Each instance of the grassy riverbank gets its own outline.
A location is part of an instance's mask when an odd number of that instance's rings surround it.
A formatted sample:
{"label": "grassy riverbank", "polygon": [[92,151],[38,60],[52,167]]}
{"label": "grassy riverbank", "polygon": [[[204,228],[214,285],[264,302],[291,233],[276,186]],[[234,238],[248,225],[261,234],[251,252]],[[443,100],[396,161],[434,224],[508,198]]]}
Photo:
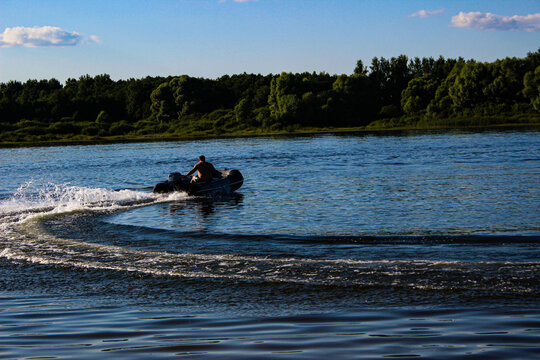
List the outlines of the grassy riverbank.
{"label": "grassy riverbank", "polygon": [[449,120],[440,123],[430,124],[405,124],[396,119],[391,119],[373,122],[367,126],[353,127],[299,127],[280,130],[246,129],[217,134],[210,131],[202,131],[183,134],[171,134],[167,133],[142,135],[132,134],[109,136],[93,136],[81,135],[59,138],[41,135],[27,138],[23,141],[0,141],[0,147],[6,148],[13,147],[80,145],[105,144],[116,143],[175,141],[220,138],[234,138],[268,136],[294,136],[324,134],[355,133],[374,133],[406,131],[428,131],[432,130],[447,131],[461,130],[478,131],[510,129],[528,130],[533,129],[540,129],[540,117],[533,122],[506,122],[470,125],[460,125],[463,121],[459,119]]}

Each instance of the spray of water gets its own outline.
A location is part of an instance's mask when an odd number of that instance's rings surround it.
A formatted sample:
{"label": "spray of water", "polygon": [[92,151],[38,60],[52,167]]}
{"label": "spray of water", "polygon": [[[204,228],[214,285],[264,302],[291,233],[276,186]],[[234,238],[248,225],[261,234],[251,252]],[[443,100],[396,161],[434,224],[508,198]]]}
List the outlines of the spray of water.
{"label": "spray of water", "polygon": [[164,196],[140,191],[126,190],[115,191],[110,189],[75,186],[68,184],[38,183],[31,181],[20,186],[11,197],[0,202],[0,257],[9,248],[16,248],[21,242],[23,230],[28,228],[44,217],[65,214],[79,211],[104,212],[123,210],[154,203],[184,200],[188,197],[183,193],[174,193]]}
{"label": "spray of water", "polygon": [[0,202],[0,218],[15,216],[19,222],[46,215],[67,213],[77,211],[101,211],[125,209],[136,206],[160,202],[183,200],[187,198],[187,194],[179,192],[163,195],[131,190],[115,190],[100,188],[93,188],[63,184],[46,183],[41,184],[30,181],[20,186],[14,194],[9,198]]}

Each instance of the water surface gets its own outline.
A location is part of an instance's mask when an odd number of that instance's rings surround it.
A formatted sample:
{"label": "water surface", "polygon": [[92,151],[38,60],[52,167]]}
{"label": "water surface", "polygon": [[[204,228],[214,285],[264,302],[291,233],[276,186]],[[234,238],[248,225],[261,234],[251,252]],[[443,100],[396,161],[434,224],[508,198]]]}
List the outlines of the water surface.
{"label": "water surface", "polygon": [[[540,268],[540,139],[537,131],[511,132],[413,132],[396,135],[327,135],[308,137],[234,139],[156,143],[0,149],[0,334],[0,358],[47,356],[77,358],[113,355],[118,358],[193,356],[220,358],[318,358],[330,355],[340,358],[421,357],[525,358],[538,356]],[[187,172],[201,153],[218,168],[238,168],[246,179],[243,187],[232,197],[212,200],[190,197],[185,194],[153,195],[152,186],[174,171]]]}

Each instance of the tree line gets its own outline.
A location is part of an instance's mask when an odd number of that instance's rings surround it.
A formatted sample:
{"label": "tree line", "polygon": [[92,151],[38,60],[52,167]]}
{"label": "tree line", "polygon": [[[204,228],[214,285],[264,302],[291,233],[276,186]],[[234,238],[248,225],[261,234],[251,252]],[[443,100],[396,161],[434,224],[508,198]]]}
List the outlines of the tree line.
{"label": "tree line", "polygon": [[152,77],[114,81],[107,74],[69,79],[63,85],[56,79],[44,80],[12,81],[0,84],[0,141],[11,142],[68,139],[88,139],[111,136],[200,135],[216,135],[243,132],[294,131],[301,128],[393,127],[466,126],[505,123],[538,123],[540,119],[540,49],[522,58],[507,58],[490,62],[459,59],[409,58],[405,55],[389,58],[373,58],[368,68],[360,59],[351,75],[332,75],[325,73],[240,74],[211,79],[187,76]]}

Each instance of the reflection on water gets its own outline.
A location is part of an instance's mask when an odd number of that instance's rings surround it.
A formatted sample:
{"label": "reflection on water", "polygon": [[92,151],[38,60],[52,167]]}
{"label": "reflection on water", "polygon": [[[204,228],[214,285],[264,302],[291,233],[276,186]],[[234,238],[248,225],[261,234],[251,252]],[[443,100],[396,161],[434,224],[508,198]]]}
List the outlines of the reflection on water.
{"label": "reflection on water", "polygon": [[169,208],[171,216],[181,216],[185,214],[186,208],[189,211],[198,212],[202,219],[207,219],[217,209],[221,211],[226,211],[232,208],[237,208],[242,205],[243,195],[239,193],[234,193],[227,196],[221,196],[217,198],[207,197],[195,197],[185,202],[177,202],[171,203]]}

